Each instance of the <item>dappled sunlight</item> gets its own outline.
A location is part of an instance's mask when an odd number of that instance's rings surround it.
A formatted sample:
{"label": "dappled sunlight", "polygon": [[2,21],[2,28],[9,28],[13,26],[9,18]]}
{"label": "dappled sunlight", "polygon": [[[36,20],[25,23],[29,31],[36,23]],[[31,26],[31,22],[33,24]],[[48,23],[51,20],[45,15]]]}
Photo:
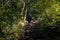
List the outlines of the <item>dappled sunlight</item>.
{"label": "dappled sunlight", "polygon": [[55,9],[57,11],[59,11],[60,9],[59,3],[55,3],[57,4],[52,4],[51,7]]}
{"label": "dappled sunlight", "polygon": [[3,40],[25,40],[23,39],[28,40],[60,40],[60,35],[59,37],[60,33],[60,0],[0,0],[0,39],[3,38],[5,39]]}
{"label": "dappled sunlight", "polygon": [[25,21],[22,21],[22,20],[17,24],[20,25],[20,23],[23,27],[25,25]]}
{"label": "dappled sunlight", "polygon": [[60,5],[59,7],[58,3],[53,4],[55,3],[51,4],[51,7],[49,9],[48,7],[45,9],[47,18],[49,21],[49,23],[47,24],[52,25],[56,24],[57,20],[58,19],[60,19],[57,17],[60,17],[56,15],[60,15],[59,11],[60,13]]}
{"label": "dappled sunlight", "polygon": [[[24,22],[20,20],[20,21],[16,23],[18,24],[13,24],[12,29],[13,30],[16,32],[17,31],[25,25],[25,23]],[[19,27],[20,27],[20,28],[19,29]]]}

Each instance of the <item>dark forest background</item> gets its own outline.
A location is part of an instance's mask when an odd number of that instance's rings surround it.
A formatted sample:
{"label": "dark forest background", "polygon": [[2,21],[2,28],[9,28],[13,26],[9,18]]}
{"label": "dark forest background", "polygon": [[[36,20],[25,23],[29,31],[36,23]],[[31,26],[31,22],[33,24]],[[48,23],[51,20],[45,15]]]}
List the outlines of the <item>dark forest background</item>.
{"label": "dark forest background", "polygon": [[[22,38],[23,39],[24,38],[24,22],[25,20],[24,19],[25,16],[24,15],[26,15],[26,13],[25,13],[26,9],[28,9],[29,8],[28,13],[30,13],[31,15],[33,15],[34,18],[35,18],[35,20],[37,20],[38,21],[38,25],[40,27],[41,30],[40,30],[40,34],[42,32],[42,33],[47,33],[50,32],[51,34],[56,34],[54,36],[56,38],[56,40],[60,40],[60,36],[59,36],[60,35],[60,0],[0,0],[0,39],[3,39],[3,40],[18,40],[19,38]],[[23,9],[24,8],[24,3],[27,3],[25,4],[26,5],[28,4],[29,6],[27,6],[27,8],[26,8],[25,10]],[[39,29],[36,29],[36,30],[39,30]],[[51,32],[53,31],[54,33]],[[43,31],[45,31],[43,32]],[[49,38],[47,37],[47,38]],[[23,10],[24,10],[24,11]],[[46,35],[46,34],[45,35]]]}

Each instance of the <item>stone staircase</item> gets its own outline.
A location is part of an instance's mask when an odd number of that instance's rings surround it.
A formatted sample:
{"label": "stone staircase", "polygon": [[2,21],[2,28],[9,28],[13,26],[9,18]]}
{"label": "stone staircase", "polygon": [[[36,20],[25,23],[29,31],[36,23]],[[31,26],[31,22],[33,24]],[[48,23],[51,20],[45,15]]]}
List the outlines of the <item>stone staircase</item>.
{"label": "stone staircase", "polygon": [[[36,22],[32,22],[27,25],[25,25],[24,34],[24,40],[39,40],[39,39],[44,37],[40,35],[44,35],[42,34],[40,34],[40,28],[38,26],[38,22],[34,21]],[[38,30],[37,31],[37,29],[38,29]]]}
{"label": "stone staircase", "polygon": [[23,27],[25,27],[24,32],[24,40],[56,40],[54,38],[50,38],[49,35],[51,34],[47,34],[50,32],[48,31],[46,32],[41,30],[41,26],[40,28],[38,22],[34,21],[36,22],[27,23],[29,24],[25,23],[27,24]]}
{"label": "stone staircase", "polygon": [[36,22],[32,22],[30,23],[26,24],[28,23],[26,23],[24,31],[25,35],[24,33],[25,39],[25,40],[29,38],[32,38],[33,34],[37,34],[33,32],[37,29],[34,28],[34,25],[35,27],[37,23]]}

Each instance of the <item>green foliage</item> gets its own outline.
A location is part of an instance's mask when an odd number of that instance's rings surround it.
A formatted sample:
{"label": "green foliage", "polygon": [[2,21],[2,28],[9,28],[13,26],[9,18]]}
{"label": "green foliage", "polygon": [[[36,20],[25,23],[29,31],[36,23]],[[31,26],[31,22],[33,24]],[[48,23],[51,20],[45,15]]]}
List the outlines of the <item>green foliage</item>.
{"label": "green foliage", "polygon": [[[21,19],[23,17],[21,16],[21,11],[22,11],[23,3],[21,2],[21,0],[3,0],[4,1],[0,0],[0,30],[2,31],[0,32],[0,37],[2,37],[2,38],[6,38],[6,40],[14,40],[15,38],[17,40],[18,38],[20,38],[20,37],[23,38],[23,35],[24,35],[24,27],[22,25],[17,26],[18,25],[18,23]],[[53,27],[57,27],[58,29],[59,30],[60,27],[60,0],[32,0],[31,1],[29,0],[27,1],[27,0],[23,0],[24,2],[28,2],[29,1],[29,9],[30,9],[28,12],[32,14],[35,17],[36,20],[38,20],[41,26],[44,26],[47,27],[47,26],[53,26]],[[60,40],[60,37],[57,37],[57,40]],[[60,32],[60,31],[59,31]]]}

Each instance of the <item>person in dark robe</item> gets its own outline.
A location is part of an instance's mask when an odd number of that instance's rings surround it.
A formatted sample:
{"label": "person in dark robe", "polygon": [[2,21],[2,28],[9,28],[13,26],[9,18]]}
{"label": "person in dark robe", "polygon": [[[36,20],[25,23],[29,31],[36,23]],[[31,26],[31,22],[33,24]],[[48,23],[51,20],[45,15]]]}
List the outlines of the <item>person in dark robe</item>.
{"label": "person in dark robe", "polygon": [[28,21],[30,23],[33,17],[31,14],[27,13],[26,17],[26,21]]}

